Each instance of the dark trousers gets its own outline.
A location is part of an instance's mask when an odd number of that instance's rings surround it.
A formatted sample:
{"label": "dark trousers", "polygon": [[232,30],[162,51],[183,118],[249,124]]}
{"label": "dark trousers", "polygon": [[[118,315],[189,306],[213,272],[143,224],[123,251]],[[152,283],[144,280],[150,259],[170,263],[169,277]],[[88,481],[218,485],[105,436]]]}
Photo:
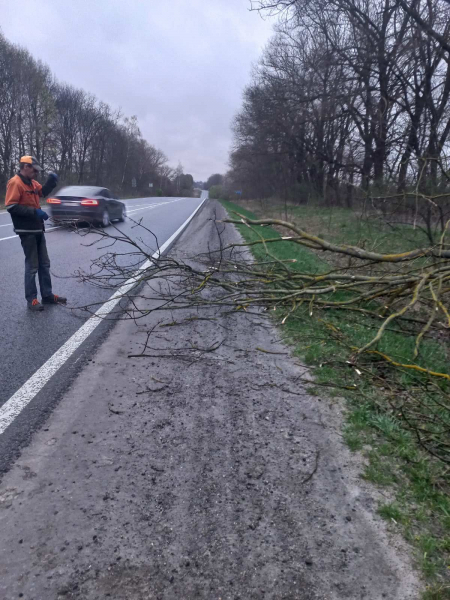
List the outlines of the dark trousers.
{"label": "dark trousers", "polygon": [[44,233],[41,234],[21,234],[20,239],[25,255],[25,295],[27,302],[32,302],[32,300],[37,298],[36,275],[38,273],[39,284],[42,298],[52,296],[52,286],[50,272],[50,262],[47,250],[45,237]]}

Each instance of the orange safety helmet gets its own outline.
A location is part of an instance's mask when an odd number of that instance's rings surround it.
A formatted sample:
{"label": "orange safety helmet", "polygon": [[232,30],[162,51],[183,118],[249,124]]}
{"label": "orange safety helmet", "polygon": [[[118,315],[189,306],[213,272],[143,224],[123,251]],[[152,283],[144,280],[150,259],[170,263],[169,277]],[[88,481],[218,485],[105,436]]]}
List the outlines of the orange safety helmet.
{"label": "orange safety helmet", "polygon": [[42,171],[42,167],[39,164],[34,156],[30,156],[28,155],[20,158],[20,163],[23,163],[31,165],[35,169],[38,171]]}

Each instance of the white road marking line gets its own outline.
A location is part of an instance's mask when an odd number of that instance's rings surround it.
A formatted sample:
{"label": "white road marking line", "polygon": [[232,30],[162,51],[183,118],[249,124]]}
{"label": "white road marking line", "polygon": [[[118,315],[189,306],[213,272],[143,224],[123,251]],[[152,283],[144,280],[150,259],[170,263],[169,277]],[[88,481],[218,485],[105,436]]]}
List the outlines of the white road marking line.
{"label": "white road marking line", "polygon": [[[127,211],[127,215],[136,212],[140,210],[144,210],[147,208],[156,208],[156,207],[168,204],[178,201],[182,199],[176,199],[178,200],[173,200],[169,202],[164,202],[157,204],[148,205],[147,207],[134,210]],[[3,238],[0,238],[0,242],[1,241],[12,239],[19,237],[18,235],[14,235],[12,236],[7,237]],[[61,228],[63,226],[56,226],[58,227],[54,227],[46,229],[46,232]],[[7,225],[3,225],[1,227],[5,226]]]}
{"label": "white road marking line", "polygon": [[[131,278],[118,290],[114,293],[108,301],[99,308],[94,315],[90,317],[80,329],[67,340],[34,374],[0,409],[0,436],[14,420],[48,382],[51,378],[72,355],[120,301],[139,281],[139,274],[151,265],[152,261],[147,259]],[[187,226],[207,199],[205,198],[191,215],[161,247],[159,251],[153,254],[151,258],[156,258],[169,247],[172,242]]]}
{"label": "white road marking line", "polygon": [[168,202],[162,202],[162,203],[145,206],[144,208],[140,208],[132,210],[127,211],[127,215],[128,215],[135,212],[141,211],[146,209],[155,208],[157,207],[166,205],[175,202],[177,202],[181,199],[179,199]]}
{"label": "white road marking line", "polygon": [[[154,199],[152,204],[131,204],[130,201],[122,200],[121,202],[125,204],[126,207],[129,206],[131,207],[129,208],[140,207],[154,206],[158,205],[186,199],[187,198],[183,198],[179,197],[174,200],[169,199],[165,201],[162,201],[158,199],[158,204],[155,204],[156,200],[155,201]],[[143,200],[145,199],[140,199]]]}
{"label": "white road marking line", "polygon": [[[162,205],[168,204],[172,203],[170,202],[167,202],[163,203],[159,203],[161,204],[147,206],[146,209],[152,209]],[[141,209],[139,209],[132,211],[127,211],[126,217],[127,216],[132,212],[136,212],[139,210],[145,210],[145,208]],[[89,227],[81,227],[83,228],[78,228],[78,230],[84,230],[82,231],[89,229]],[[173,201],[172,202],[174,202],[180,200],[178,199]]]}
{"label": "white road marking line", "polygon": [[161,206],[160,204],[156,205],[153,205],[141,208],[130,210],[127,211],[127,215],[131,214],[132,213],[149,209],[152,209]]}
{"label": "white road marking line", "polygon": [[163,202],[165,203],[157,204],[150,204],[150,206],[145,206],[141,208],[133,208],[133,210],[127,210],[127,215],[133,212],[137,212],[141,210],[145,210],[148,208],[158,208],[156,207],[161,206],[164,204],[169,204],[169,202]]}
{"label": "white road marking line", "polygon": [[[58,226],[54,227],[48,228],[45,230],[45,233],[49,232],[53,230],[59,229],[63,226]],[[18,235],[15,235],[7,237],[4,238],[0,238],[0,241],[17,238],[19,237]]]}
{"label": "white road marking line", "polygon": [[0,225],[0,227],[8,227],[6,226],[10,227],[14,225],[12,223],[8,223],[10,224]]}
{"label": "white road marking line", "polygon": [[139,204],[125,205],[127,209],[129,207],[130,209],[142,207],[154,206],[156,204],[154,203],[150,204]]}

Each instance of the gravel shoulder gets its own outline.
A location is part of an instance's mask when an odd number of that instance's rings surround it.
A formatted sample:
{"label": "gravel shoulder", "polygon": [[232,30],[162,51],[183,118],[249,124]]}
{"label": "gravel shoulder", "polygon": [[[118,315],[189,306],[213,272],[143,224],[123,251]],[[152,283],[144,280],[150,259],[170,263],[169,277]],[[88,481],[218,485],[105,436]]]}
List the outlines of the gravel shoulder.
{"label": "gravel shoulder", "polygon": [[[214,599],[388,600],[418,600],[420,586],[403,541],[387,532],[384,522],[375,515],[378,492],[360,479],[360,459],[348,451],[340,436],[341,406],[325,397],[310,396],[298,380],[307,374],[306,368],[293,359],[268,320],[216,315],[210,320],[192,320],[199,315],[186,311],[175,316],[183,325],[155,329],[152,343],[160,354],[186,346],[187,341],[203,349],[221,343],[215,352],[194,354],[194,360],[160,358],[127,358],[142,351],[147,331],[160,319],[154,313],[137,322],[119,321],[88,365],[83,369],[48,420],[0,483],[0,599],[42,600],[73,598],[88,600]],[[214,223],[210,220],[221,207],[209,201],[171,251],[184,258],[203,252],[217,242]],[[224,232],[230,241],[238,235],[230,225]]]}

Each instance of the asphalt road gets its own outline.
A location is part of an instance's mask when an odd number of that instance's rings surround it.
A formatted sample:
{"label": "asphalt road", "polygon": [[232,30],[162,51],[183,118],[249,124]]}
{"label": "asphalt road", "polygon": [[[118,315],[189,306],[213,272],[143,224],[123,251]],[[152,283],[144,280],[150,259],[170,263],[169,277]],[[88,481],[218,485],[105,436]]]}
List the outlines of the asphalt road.
{"label": "asphalt road", "polygon": [[[105,252],[99,248],[105,243],[88,244],[100,238],[93,233],[83,237],[64,228],[48,227],[47,244],[50,257],[54,293],[68,297],[68,306],[50,306],[42,313],[33,313],[27,309],[23,286],[24,258],[19,238],[14,234],[9,213],[0,213],[0,273],[1,289],[0,346],[1,366],[0,407],[83,325],[88,316],[72,309],[91,303],[102,303],[109,299],[113,292],[94,287],[87,283],[82,283],[74,276],[78,268],[88,272],[94,258]],[[40,425],[57,402],[61,394],[107,332],[112,322],[100,324],[89,338],[6,430],[0,437],[0,474],[5,471],[36,428]],[[127,201],[128,219],[118,227],[132,237],[139,237],[153,249],[157,249],[153,236],[141,228],[136,228],[131,219],[138,220],[155,234],[160,246],[179,228],[199,205],[202,200],[190,198],[141,198]],[[124,251],[129,251],[129,247],[124,245]]]}

